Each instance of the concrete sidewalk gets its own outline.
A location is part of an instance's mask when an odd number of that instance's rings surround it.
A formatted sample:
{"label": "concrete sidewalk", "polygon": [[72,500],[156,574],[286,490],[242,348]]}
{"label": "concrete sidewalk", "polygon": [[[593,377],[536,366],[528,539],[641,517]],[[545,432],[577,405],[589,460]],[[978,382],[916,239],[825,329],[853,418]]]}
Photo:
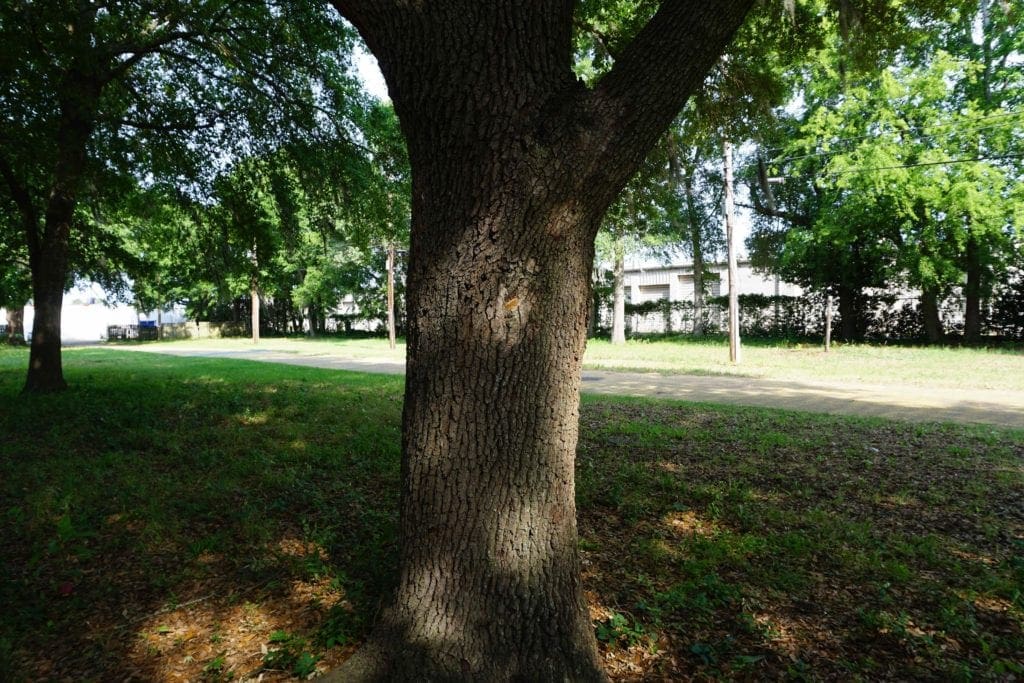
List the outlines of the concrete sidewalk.
{"label": "concrete sidewalk", "polygon": [[[584,393],[677,399],[690,401],[788,409],[823,413],[868,416],[920,422],[940,421],[985,424],[1024,429],[1024,391],[967,390],[860,384],[841,385],[812,382],[771,380],[728,376],[670,375],[593,370],[584,370],[582,379]],[[136,346],[119,348],[181,356],[224,358],[386,374],[404,374],[404,363],[382,358],[355,359],[331,355],[302,355],[265,349],[225,350]]]}

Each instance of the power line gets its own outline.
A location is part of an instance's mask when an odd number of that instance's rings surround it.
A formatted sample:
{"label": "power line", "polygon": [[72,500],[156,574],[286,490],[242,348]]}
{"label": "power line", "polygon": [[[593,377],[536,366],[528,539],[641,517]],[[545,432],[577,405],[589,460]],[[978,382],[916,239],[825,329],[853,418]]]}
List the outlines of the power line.
{"label": "power line", "polygon": [[[974,119],[966,123],[975,124],[986,121],[1024,115],[1024,111],[996,113]],[[838,145],[870,138],[878,137],[879,133],[871,133],[863,135],[840,138],[830,141],[830,144]],[[836,152],[822,152],[785,158],[777,162],[831,154]],[[932,130],[939,130],[956,126],[962,122],[949,122],[936,125]],[[765,149],[765,153],[785,151],[785,147],[774,147]],[[980,126],[970,126],[961,130],[971,130],[992,127],[998,124]],[[908,130],[920,130],[926,127],[919,125],[907,125]],[[923,137],[935,137],[935,133],[923,134]]]}
{"label": "power line", "polygon": [[852,173],[904,169],[929,166],[999,160],[1010,159],[1024,158],[1024,154],[1008,154],[995,156],[949,159],[938,161],[922,162],[911,164],[871,167],[865,167],[849,169],[820,175],[819,177],[835,177]]}
{"label": "power line", "polygon": [[[835,156],[845,152],[837,151],[819,152],[776,159],[767,162],[775,165],[782,165],[793,161],[810,158]],[[933,133],[922,135],[921,139],[934,139],[942,135],[953,135],[966,132],[993,128],[1003,124],[990,123],[985,125],[969,126],[945,133]],[[841,139],[829,142],[838,146],[843,143],[878,137],[881,133],[872,134]],[[1024,111],[989,116],[977,119],[973,123],[993,119],[1024,115]],[[982,160],[994,160],[1020,158],[1019,153],[999,156],[983,157],[976,159],[966,159],[963,161]],[[740,167],[744,170],[756,167],[757,162],[750,162]],[[954,122],[935,127],[938,129],[942,129],[955,127]],[[883,168],[912,168],[919,164],[888,167]],[[935,165],[945,162],[930,162],[922,165]],[[822,174],[826,176],[838,175],[842,173]]]}

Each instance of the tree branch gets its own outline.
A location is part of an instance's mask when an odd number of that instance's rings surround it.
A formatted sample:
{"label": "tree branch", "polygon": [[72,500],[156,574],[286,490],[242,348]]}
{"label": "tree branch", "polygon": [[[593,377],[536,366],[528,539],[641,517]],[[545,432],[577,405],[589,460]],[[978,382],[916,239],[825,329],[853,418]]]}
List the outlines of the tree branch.
{"label": "tree branch", "polygon": [[[124,54],[131,54],[129,58],[113,66],[104,76],[108,82],[121,77],[136,64],[147,56],[178,40],[192,40],[202,37],[207,37],[231,31],[229,27],[218,27],[219,23],[227,16],[231,8],[238,3],[225,2],[218,12],[212,16],[206,28],[202,30],[182,31],[171,31],[146,43],[141,44],[131,43],[123,43],[112,46],[106,51],[111,58]],[[167,18],[167,23],[172,26],[180,20],[181,14]]]}
{"label": "tree branch", "polygon": [[39,226],[38,213],[32,202],[31,197],[26,187],[19,181],[13,168],[5,158],[0,157],[0,174],[9,188],[11,199],[22,213],[23,223],[30,255],[38,250],[39,244]]}
{"label": "tree branch", "polygon": [[754,201],[753,205],[737,203],[736,206],[751,209],[760,216],[779,218],[786,221],[792,225],[811,228],[811,219],[807,215],[767,207],[762,204],[756,192],[751,191],[751,195]]}
{"label": "tree branch", "polygon": [[219,122],[218,115],[223,116],[225,113],[222,109],[214,112],[208,120],[201,122],[195,119],[188,122],[157,123],[152,121],[124,118],[114,119],[113,122],[117,124],[133,128],[158,132],[193,131],[214,128]]}
{"label": "tree branch", "polygon": [[700,0],[664,0],[656,14],[624,50],[611,70],[585,98],[582,116],[597,118],[598,138],[605,140],[589,171],[586,182],[592,183],[596,179],[610,181],[609,186],[619,186],[624,180],[620,174],[610,178],[606,169],[623,167],[628,178],[689,98],[698,88],[744,19],[754,0],[723,0],[711,3]]}
{"label": "tree branch", "polygon": [[379,29],[401,4],[409,5],[408,0],[332,0],[332,3],[339,13],[349,21],[356,28],[372,51],[375,49],[374,36],[379,33]]}

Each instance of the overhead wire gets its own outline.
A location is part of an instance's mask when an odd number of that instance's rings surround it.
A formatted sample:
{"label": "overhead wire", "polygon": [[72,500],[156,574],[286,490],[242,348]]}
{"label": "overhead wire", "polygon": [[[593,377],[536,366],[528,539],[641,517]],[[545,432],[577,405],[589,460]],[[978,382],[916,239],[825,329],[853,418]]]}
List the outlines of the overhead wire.
{"label": "overhead wire", "polygon": [[[863,167],[830,173],[819,173],[817,177],[833,177],[861,171],[886,170],[948,164],[965,163],[976,161],[990,161],[1023,158],[1024,154],[1004,154],[998,155],[957,158],[938,161],[875,167]],[[925,140],[994,128],[1004,125],[1003,123],[986,123],[979,125],[959,126],[959,122],[950,122],[930,128],[933,132],[952,128],[947,133],[935,132],[920,135],[919,139]],[[766,162],[772,165],[781,165],[794,161],[811,158],[836,156],[842,153],[839,149],[771,159]],[[878,137],[881,133],[877,132],[870,134],[830,140],[828,144],[837,146],[856,141]],[[1024,110],[990,115],[969,122],[975,124],[996,119],[1024,116]],[[741,165],[740,170],[745,171],[758,166],[758,160]],[[924,126],[908,126],[909,130],[921,130]],[[897,129],[890,132],[903,132]]]}
{"label": "overhead wire", "polygon": [[[1011,117],[1024,116],[1024,110],[1018,111],[997,113],[974,119],[969,123],[977,123],[994,119],[999,119]],[[877,137],[877,133],[870,133],[862,135],[841,138],[830,140],[830,144],[834,144],[838,145],[870,138]],[[960,123],[958,121],[935,125],[932,130],[948,128],[956,126]],[[764,149],[766,153],[784,151],[785,147],[778,146]],[[993,124],[982,126],[971,126],[961,130],[971,130],[992,127],[999,124]],[[807,156],[818,156],[829,153],[816,153],[816,154],[794,157],[786,157],[789,159],[795,159],[804,158]],[[908,125],[907,129],[911,130],[924,128],[924,126],[916,125]],[[934,137],[935,134],[927,134],[923,137]]]}
{"label": "overhead wire", "polygon": [[1009,154],[990,156],[984,156],[964,158],[958,158],[898,165],[871,167],[863,167],[847,169],[830,173],[820,174],[819,177],[835,177],[854,173],[901,169],[940,165],[947,165],[965,163],[1024,158],[1024,153],[1019,154]]}

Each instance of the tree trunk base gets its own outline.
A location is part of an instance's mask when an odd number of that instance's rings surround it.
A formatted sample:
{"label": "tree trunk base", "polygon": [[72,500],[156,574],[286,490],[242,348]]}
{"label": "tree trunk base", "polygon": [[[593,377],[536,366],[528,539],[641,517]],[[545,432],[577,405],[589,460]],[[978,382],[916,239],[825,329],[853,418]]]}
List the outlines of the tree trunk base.
{"label": "tree trunk base", "polygon": [[575,660],[571,653],[547,651],[541,660],[535,660],[529,665],[514,660],[516,643],[509,643],[508,659],[490,662],[481,670],[473,670],[466,661],[440,647],[429,649],[400,637],[390,636],[379,627],[365,644],[340,666],[318,679],[327,683],[369,683],[427,681],[498,683],[518,681],[572,683],[607,683],[608,677],[586,650],[576,653]]}
{"label": "tree trunk base", "polygon": [[57,393],[67,389],[67,383],[61,376],[60,378],[43,380],[37,378],[28,380],[23,388],[22,393],[27,394],[42,394]]}

